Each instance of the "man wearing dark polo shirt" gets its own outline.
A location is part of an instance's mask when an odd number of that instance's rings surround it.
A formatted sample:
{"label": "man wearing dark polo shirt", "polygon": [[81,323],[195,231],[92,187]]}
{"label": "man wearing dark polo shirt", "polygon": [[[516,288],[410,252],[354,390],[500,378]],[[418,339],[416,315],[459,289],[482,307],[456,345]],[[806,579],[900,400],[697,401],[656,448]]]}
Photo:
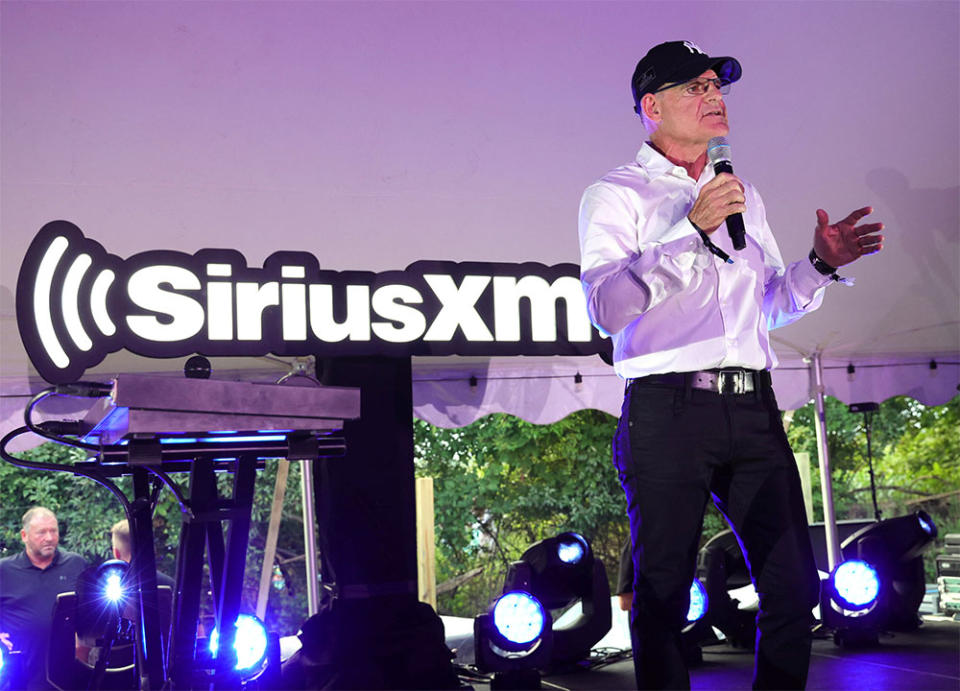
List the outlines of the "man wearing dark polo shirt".
{"label": "man wearing dark polo shirt", "polygon": [[22,651],[21,668],[25,673],[24,686],[28,688],[47,688],[45,668],[54,604],[59,593],[73,591],[79,574],[86,568],[87,563],[80,555],[59,549],[59,530],[56,515],[47,508],[35,506],[23,515],[21,535],[25,548],[23,552],[11,557],[0,559],[0,638],[8,649]]}

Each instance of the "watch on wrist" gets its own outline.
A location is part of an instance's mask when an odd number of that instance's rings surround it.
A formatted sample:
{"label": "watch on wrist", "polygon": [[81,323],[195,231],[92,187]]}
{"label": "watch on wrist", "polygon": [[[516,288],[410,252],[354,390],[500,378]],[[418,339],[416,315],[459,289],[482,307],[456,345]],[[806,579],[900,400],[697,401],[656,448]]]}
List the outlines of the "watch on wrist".
{"label": "watch on wrist", "polygon": [[811,249],[808,257],[813,267],[821,274],[830,278],[831,280],[847,286],[854,286],[854,278],[842,277],[837,274],[837,268],[828,264],[819,257],[814,249]]}
{"label": "watch on wrist", "polygon": [[821,274],[829,276],[836,273],[836,268],[826,263],[817,255],[816,250],[812,248],[808,256],[811,263],[816,270]]}

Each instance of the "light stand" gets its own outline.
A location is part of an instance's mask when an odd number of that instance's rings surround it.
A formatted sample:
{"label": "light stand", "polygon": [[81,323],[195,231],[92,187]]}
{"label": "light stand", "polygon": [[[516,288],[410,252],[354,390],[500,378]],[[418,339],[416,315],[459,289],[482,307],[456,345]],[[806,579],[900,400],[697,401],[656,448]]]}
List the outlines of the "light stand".
{"label": "light stand", "polygon": [[863,402],[849,405],[848,410],[852,413],[863,413],[864,417],[864,426],[867,443],[867,457],[871,491],[873,505],[875,518],[878,522],[882,520],[882,515],[878,506],[875,475],[872,460],[872,418],[874,413],[879,410],[879,405],[874,402]]}

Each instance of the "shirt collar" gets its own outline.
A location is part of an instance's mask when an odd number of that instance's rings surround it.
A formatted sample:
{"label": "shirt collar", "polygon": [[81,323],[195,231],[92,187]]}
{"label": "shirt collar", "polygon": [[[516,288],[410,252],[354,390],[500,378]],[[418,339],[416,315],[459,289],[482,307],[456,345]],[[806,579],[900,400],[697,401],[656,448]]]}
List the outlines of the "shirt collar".
{"label": "shirt collar", "polygon": [[[34,565],[27,555],[26,549],[25,549],[17,555],[18,561],[22,567],[35,569],[39,571],[40,569]],[[49,565],[44,570],[49,569],[59,563],[61,559],[61,553],[58,547],[55,551],[53,559]]]}
{"label": "shirt collar", "polygon": [[[644,142],[636,156],[636,161],[639,166],[644,169],[651,180],[664,175],[669,175],[676,178],[690,180],[688,173],[683,167],[674,164],[659,152],[648,142]],[[701,181],[706,182],[715,175],[712,168],[709,164],[704,167],[700,177]]]}

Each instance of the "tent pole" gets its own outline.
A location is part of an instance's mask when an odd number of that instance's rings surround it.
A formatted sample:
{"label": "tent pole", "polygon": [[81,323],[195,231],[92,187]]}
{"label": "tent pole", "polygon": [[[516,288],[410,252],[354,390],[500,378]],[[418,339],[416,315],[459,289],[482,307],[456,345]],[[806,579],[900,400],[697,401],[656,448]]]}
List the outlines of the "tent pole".
{"label": "tent pole", "polygon": [[306,566],[308,616],[312,616],[318,612],[319,604],[319,581],[317,563],[316,521],[315,512],[313,485],[313,462],[308,460],[301,460],[301,484]]}
{"label": "tent pole", "polygon": [[833,500],[832,483],[825,415],[824,389],[821,356],[820,351],[816,351],[811,358],[810,363],[816,412],[815,419],[815,425],[823,502],[824,524],[828,564],[831,573],[841,558],[840,546]]}
{"label": "tent pole", "polygon": [[286,490],[290,461],[282,457],[278,462],[273,501],[268,527],[268,531],[264,551],[264,558],[262,567],[256,607],[256,615],[261,621],[265,621],[269,593],[273,572],[283,505]]}

